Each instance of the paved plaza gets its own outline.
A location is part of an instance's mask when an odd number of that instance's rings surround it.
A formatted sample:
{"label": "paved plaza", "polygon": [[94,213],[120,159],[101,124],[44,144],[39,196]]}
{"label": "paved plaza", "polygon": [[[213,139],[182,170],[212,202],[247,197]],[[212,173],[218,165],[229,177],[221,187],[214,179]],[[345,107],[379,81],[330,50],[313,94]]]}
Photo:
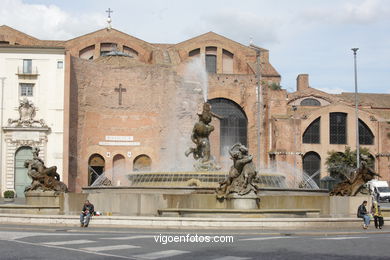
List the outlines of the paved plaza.
{"label": "paved plaza", "polygon": [[[65,227],[0,225],[0,251],[1,259],[208,259],[229,260],[264,259],[389,259],[389,251],[390,235],[388,229],[380,230],[371,229],[364,231],[360,229],[316,230],[274,231],[270,230],[259,232],[248,230],[237,230],[233,231],[219,230],[184,230],[178,231],[172,230],[100,228],[90,228],[86,229]],[[177,236],[188,236],[233,237],[233,241],[224,243],[208,242],[180,242],[163,243],[158,237]]]}

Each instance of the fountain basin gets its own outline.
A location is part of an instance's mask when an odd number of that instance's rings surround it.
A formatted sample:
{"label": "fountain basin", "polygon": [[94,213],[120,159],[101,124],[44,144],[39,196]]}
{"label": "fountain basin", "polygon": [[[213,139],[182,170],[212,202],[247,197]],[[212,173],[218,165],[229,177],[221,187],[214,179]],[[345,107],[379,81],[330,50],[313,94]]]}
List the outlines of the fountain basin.
{"label": "fountain basin", "polygon": [[[298,216],[305,215],[307,210],[318,210],[318,215],[325,216],[329,216],[329,196],[326,190],[285,189],[277,188],[265,188],[260,190],[256,197],[261,201],[259,205],[249,207],[233,208],[238,206],[228,200],[217,200],[214,188],[196,187],[155,187],[87,187],[83,188],[84,199],[90,200],[95,206],[97,211],[109,212],[113,215],[142,216],[158,216],[160,212],[166,209],[190,209],[198,212],[189,215],[200,216],[211,216],[201,212],[217,210],[224,212],[216,212],[210,215],[215,217],[230,216],[246,216],[251,215],[255,217],[268,217],[272,216],[279,217]],[[232,210],[240,210],[244,211],[253,210],[273,210],[277,212],[264,212],[256,214],[248,213],[239,214],[230,212]],[[294,212],[294,210],[300,210],[299,214]],[[80,199],[80,206],[84,202]],[[75,208],[74,211],[79,211],[79,208]],[[73,206],[79,204],[73,202]]]}

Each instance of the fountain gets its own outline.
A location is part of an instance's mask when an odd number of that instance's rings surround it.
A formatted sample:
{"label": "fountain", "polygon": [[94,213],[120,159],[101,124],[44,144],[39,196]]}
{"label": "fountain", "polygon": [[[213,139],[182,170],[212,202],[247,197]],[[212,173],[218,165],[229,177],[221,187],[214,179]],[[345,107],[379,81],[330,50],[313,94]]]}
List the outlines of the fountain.
{"label": "fountain", "polygon": [[[302,174],[294,176],[291,182],[292,174],[286,174],[270,169],[258,171],[255,167],[247,148],[240,144],[233,145],[229,151],[233,164],[228,172],[222,169],[211,154],[209,136],[213,131],[211,106],[207,101],[208,86],[207,81],[207,74],[203,63],[204,57],[199,58],[195,58],[188,64],[189,72],[184,73],[182,86],[176,89],[176,96],[169,105],[169,109],[163,113],[166,124],[162,129],[164,138],[161,148],[161,164],[155,172],[134,172],[128,175],[129,185],[118,187],[103,186],[85,188],[89,199],[100,205],[107,205],[107,208],[101,210],[126,215],[156,215],[157,211],[161,215],[171,214],[204,216],[209,213],[213,216],[227,215],[232,216],[242,215],[269,216],[263,211],[272,210],[277,215],[290,216],[295,209],[304,215],[309,211],[322,212],[326,215],[327,209],[324,202],[328,197],[327,191],[320,190],[310,178]],[[132,202],[132,205],[122,206],[128,203],[121,203],[121,208],[111,201],[116,201],[119,197]]]}
{"label": "fountain", "polygon": [[[188,78],[184,75],[182,87],[174,86],[176,93],[168,103],[161,116],[164,120],[159,127],[162,138],[159,160],[161,164],[155,172],[139,172],[125,173],[129,179],[119,178],[114,180],[112,176],[118,169],[103,174],[89,187],[84,188],[82,194],[71,194],[62,192],[60,202],[67,206],[60,209],[66,214],[79,213],[79,207],[85,199],[92,201],[95,205],[99,205],[99,211],[108,212],[115,215],[130,215],[153,216],[157,215],[229,217],[233,216],[246,217],[257,217],[326,216],[331,214],[331,203],[327,190],[320,190],[310,177],[293,168],[283,170],[279,167],[275,169],[256,169],[252,157],[245,146],[241,144],[236,144],[229,148],[229,153],[233,162],[229,172],[222,170],[211,153],[209,137],[213,132],[211,106],[207,102],[207,74],[204,70],[203,57],[195,59],[189,64],[192,71]],[[195,113],[200,103],[203,111]],[[53,182],[57,187],[65,189],[60,183]],[[56,178],[55,170],[49,172]],[[123,186],[110,186],[119,183]],[[192,154],[193,160],[188,156]],[[28,174],[35,175],[32,171]]]}
{"label": "fountain", "polygon": [[191,138],[192,142],[196,144],[196,148],[190,148],[184,153],[188,157],[192,153],[195,160],[197,160],[193,167],[198,171],[210,171],[219,170],[221,167],[216,164],[215,159],[210,152],[210,145],[209,136],[212,131],[214,131],[214,127],[208,124],[212,121],[211,105],[207,103],[204,103],[202,113],[198,114],[199,118],[199,121],[195,123],[192,133]]}

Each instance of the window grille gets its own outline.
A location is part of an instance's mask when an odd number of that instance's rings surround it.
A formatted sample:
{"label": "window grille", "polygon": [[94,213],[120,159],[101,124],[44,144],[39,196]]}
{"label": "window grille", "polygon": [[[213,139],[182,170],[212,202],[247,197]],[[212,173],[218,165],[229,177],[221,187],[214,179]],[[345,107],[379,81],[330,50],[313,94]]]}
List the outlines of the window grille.
{"label": "window grille", "polygon": [[320,183],[320,173],[319,173],[321,165],[321,159],[319,155],[315,152],[307,152],[303,158],[303,169],[312,179],[314,181],[319,185]]}
{"label": "window grille", "polygon": [[369,128],[363,121],[359,119],[359,144],[364,145],[370,145],[374,144],[374,136],[370,129]]}
{"label": "window grille", "polygon": [[316,119],[308,126],[303,135],[303,143],[308,143],[319,144],[320,142],[320,117]]}
{"label": "window grille", "polygon": [[346,126],[347,118],[347,114],[345,113],[341,113],[338,112],[334,113],[330,113],[330,129],[329,134],[330,132],[330,144],[347,144],[347,134],[346,136],[347,130],[347,124]]}
{"label": "window grille", "polygon": [[212,112],[220,117],[221,117],[220,124],[220,146],[221,154],[226,155],[230,147],[236,143],[240,143],[247,146],[247,119],[245,114],[241,107],[232,101],[226,99],[220,98],[209,100],[212,107]]}

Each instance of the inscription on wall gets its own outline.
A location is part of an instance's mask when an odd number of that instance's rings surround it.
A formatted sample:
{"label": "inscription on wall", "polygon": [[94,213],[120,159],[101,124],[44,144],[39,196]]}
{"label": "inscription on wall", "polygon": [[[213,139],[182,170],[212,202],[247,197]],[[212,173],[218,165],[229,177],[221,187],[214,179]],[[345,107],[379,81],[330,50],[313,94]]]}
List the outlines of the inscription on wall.
{"label": "inscription on wall", "polygon": [[24,132],[13,132],[12,135],[12,140],[14,141],[29,140],[34,141],[38,141],[40,140],[40,136],[39,132],[27,132],[22,131]]}
{"label": "inscription on wall", "polygon": [[140,142],[133,142],[134,138],[133,136],[105,136],[105,141],[103,141],[99,142],[99,145],[104,146],[139,146],[140,144]]}
{"label": "inscription on wall", "polygon": [[105,136],[105,140],[108,141],[132,141],[134,140],[133,136]]}

